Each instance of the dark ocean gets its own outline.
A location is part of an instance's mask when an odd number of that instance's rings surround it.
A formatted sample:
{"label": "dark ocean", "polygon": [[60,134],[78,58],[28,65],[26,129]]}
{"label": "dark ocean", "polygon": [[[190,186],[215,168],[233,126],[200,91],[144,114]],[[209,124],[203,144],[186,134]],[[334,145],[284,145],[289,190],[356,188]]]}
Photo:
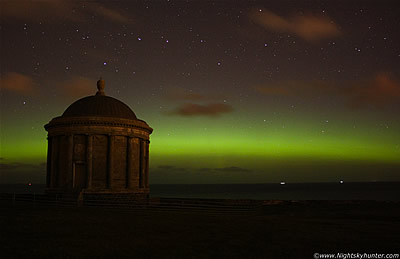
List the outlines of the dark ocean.
{"label": "dark ocean", "polygon": [[[400,182],[361,182],[359,183],[288,183],[284,185],[278,184],[154,184],[150,186],[150,190],[151,197],[180,198],[228,199],[246,199],[269,200],[381,200],[400,201]],[[15,184],[0,185],[0,193],[44,193],[45,185],[35,184],[30,185]]]}

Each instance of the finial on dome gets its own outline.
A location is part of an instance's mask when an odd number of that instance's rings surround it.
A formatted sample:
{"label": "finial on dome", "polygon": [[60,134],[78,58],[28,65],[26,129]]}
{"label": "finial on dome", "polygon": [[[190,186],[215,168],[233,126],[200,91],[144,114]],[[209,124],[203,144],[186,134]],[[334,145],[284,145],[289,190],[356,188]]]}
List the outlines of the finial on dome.
{"label": "finial on dome", "polygon": [[97,91],[96,95],[105,95],[104,89],[105,87],[105,82],[102,78],[101,76],[100,78],[97,82],[97,87],[98,91]]}

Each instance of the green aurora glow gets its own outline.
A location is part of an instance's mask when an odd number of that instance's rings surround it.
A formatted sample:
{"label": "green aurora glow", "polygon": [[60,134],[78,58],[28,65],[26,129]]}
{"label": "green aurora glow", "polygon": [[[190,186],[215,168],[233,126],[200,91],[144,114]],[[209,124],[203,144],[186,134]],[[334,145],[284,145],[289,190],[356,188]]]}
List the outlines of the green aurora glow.
{"label": "green aurora glow", "polygon": [[[8,182],[45,181],[45,166],[47,147],[45,124],[62,113],[74,100],[96,93],[95,84],[100,75],[106,82],[106,94],[124,102],[154,129],[150,147],[150,172],[152,183],[258,183],[284,180],[297,182],[350,180],[355,181],[400,181],[400,84],[398,16],[390,1],[346,1],[347,13],[338,7],[336,1],[296,1],[256,2],[201,1],[188,5],[184,1],[148,3],[137,1],[91,1],[91,9],[72,1],[55,8],[53,1],[42,1],[28,13],[20,1],[1,2],[0,145],[0,181]],[[305,21],[324,27],[329,19],[330,33],[311,31],[306,36],[290,21],[297,18],[299,13]],[[272,27],[264,10],[286,21],[287,30]],[[194,112],[184,106],[193,105],[202,108]],[[29,165],[37,171],[29,174]],[[215,103],[224,109],[212,108]],[[94,10],[109,10],[99,14]]]}
{"label": "green aurora glow", "polygon": [[[179,118],[159,115],[160,119],[154,118],[154,122],[147,120],[155,130],[151,137],[151,148],[152,164],[156,166],[164,163],[162,156],[178,156],[182,162],[193,156],[226,158],[233,157],[239,158],[236,166],[240,166],[251,157],[257,157],[261,159],[268,159],[272,157],[285,158],[301,158],[347,160],[367,160],[381,162],[391,162],[400,163],[400,149],[398,144],[400,125],[379,126],[373,121],[364,121],[363,124],[358,123],[356,128],[346,121],[336,122],[332,120],[327,122],[317,119],[297,119],[291,116],[284,116],[275,121],[264,121],[263,116],[257,116],[236,122],[235,113],[222,118]],[[47,149],[46,133],[43,127],[44,123],[35,123],[30,120],[23,123],[14,123],[15,127],[3,127],[1,137],[1,157],[9,161],[29,160],[45,161]]]}

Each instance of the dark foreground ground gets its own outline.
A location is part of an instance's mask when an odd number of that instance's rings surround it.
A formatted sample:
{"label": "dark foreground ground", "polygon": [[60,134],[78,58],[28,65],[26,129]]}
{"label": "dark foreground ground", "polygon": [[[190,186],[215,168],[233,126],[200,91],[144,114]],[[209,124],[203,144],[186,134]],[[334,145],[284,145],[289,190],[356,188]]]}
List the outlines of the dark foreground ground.
{"label": "dark foreground ground", "polygon": [[184,210],[167,211],[73,207],[69,208],[44,208],[29,206],[1,206],[0,211],[0,258],[313,258],[313,253],[400,253],[400,204],[395,202],[336,202],[321,201],[319,202],[283,203],[276,205],[268,205],[256,213],[240,214],[196,212]]}

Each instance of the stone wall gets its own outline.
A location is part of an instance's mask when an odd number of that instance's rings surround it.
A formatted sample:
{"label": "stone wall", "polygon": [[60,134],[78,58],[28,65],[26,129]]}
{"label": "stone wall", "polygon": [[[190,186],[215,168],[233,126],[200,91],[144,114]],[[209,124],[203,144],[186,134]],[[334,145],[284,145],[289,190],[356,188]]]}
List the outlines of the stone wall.
{"label": "stone wall", "polygon": [[93,135],[93,150],[92,154],[93,158],[92,165],[93,169],[92,184],[92,188],[96,189],[100,189],[107,188],[107,167],[108,141],[108,137],[104,135]]}
{"label": "stone wall", "polygon": [[114,145],[112,151],[111,149],[112,154],[113,164],[111,176],[111,189],[123,189],[127,187],[126,181],[127,177],[127,138],[124,136],[114,136],[113,139]]}
{"label": "stone wall", "polygon": [[[97,120],[85,122],[81,118],[77,121],[63,120],[59,117],[54,125],[46,125],[48,132],[48,143],[47,186],[49,192],[78,192],[82,191],[90,193],[136,193],[145,194],[149,192],[148,186],[149,136],[151,128],[146,129],[144,122],[138,121],[116,120],[121,124],[115,125],[110,122],[110,126],[106,126]],[[140,127],[135,128],[137,123]]]}

